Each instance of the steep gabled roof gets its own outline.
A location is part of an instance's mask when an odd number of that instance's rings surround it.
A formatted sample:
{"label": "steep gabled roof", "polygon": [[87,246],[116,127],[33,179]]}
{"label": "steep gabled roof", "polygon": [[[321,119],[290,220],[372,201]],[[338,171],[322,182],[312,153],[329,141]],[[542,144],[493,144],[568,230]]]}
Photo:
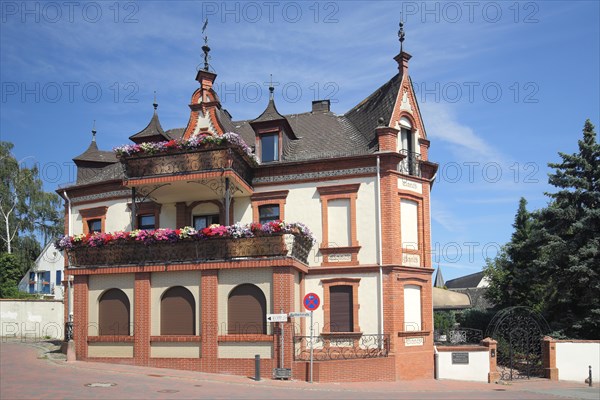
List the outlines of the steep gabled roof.
{"label": "steep gabled roof", "polygon": [[400,73],[396,75],[353,108],[344,115],[358,130],[368,143],[370,148],[377,146],[377,138],[375,132],[375,128],[377,127],[379,118],[383,118],[386,124],[390,121],[400,88],[401,80]]}

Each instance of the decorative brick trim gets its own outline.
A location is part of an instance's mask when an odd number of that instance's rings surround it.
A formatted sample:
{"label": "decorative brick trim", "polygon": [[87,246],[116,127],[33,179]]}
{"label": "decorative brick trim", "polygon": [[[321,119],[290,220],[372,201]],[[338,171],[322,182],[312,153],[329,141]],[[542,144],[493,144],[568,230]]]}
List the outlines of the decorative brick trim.
{"label": "decorative brick trim", "polygon": [[89,228],[88,223],[90,220],[99,219],[101,220],[101,232],[105,232],[105,226],[106,214],[108,207],[106,206],[97,207],[93,208],[79,210],[80,215],[82,216],[83,230],[84,235],[89,233]]}
{"label": "decorative brick trim", "polygon": [[360,333],[359,316],[358,310],[359,312],[360,305],[358,301],[358,288],[360,284],[360,278],[349,278],[341,277],[339,278],[321,279],[320,281],[323,287],[323,303],[324,325],[323,329],[326,330],[330,329],[330,288],[334,286],[352,286],[353,308],[353,333]]}
{"label": "decorative brick trim", "polygon": [[279,217],[280,220],[285,220],[285,207],[287,196],[290,190],[281,190],[283,191],[278,191],[255,193],[251,196],[251,204],[253,217],[253,221],[258,222],[260,217],[259,212],[259,207],[266,205],[272,205],[270,204],[278,205],[280,214]]}

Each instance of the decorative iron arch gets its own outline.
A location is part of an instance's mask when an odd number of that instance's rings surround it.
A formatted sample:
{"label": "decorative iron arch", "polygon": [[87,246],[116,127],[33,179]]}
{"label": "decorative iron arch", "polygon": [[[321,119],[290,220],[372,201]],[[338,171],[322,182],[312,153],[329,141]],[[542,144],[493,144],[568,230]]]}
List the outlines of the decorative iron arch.
{"label": "decorative iron arch", "polygon": [[515,306],[501,310],[494,315],[486,330],[486,337],[490,337],[497,341],[497,367],[502,380],[529,379],[533,377],[542,377],[543,373],[541,340],[549,331],[549,327],[543,316],[531,308],[522,306]]}

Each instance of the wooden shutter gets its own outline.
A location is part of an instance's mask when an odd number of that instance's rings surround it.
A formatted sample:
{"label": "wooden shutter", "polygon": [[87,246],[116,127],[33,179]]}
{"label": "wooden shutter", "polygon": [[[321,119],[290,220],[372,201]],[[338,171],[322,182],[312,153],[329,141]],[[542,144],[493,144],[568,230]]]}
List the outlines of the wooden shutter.
{"label": "wooden shutter", "polygon": [[110,289],[102,295],[99,304],[99,335],[130,335],[130,303],[125,293],[119,289]]}
{"label": "wooden shutter", "polygon": [[242,284],[233,289],[228,300],[228,334],[266,334],[266,299],[261,289],[254,285],[250,284]]}
{"label": "wooden shutter", "polygon": [[352,286],[343,285],[339,286],[330,286],[330,332],[353,332],[354,321],[353,320],[353,295]]}
{"label": "wooden shutter", "polygon": [[169,288],[165,293],[161,300],[161,335],[195,335],[195,303],[193,295],[189,290],[180,286]]}

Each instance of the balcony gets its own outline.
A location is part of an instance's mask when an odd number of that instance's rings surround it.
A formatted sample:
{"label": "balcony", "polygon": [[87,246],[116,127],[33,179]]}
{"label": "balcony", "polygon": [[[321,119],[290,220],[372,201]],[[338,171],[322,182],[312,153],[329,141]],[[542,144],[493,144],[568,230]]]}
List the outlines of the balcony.
{"label": "balcony", "polygon": [[123,166],[125,176],[128,186],[135,186],[139,184],[143,184],[150,179],[162,177],[172,177],[171,181],[194,179],[198,176],[202,179],[210,178],[210,173],[234,172],[247,186],[251,187],[253,174],[252,169],[253,162],[249,156],[239,147],[230,143],[225,143],[218,145],[214,145],[186,150],[173,150],[151,154],[134,154],[121,156],[120,160]]}
{"label": "balcony", "polygon": [[311,241],[300,235],[290,234],[276,234],[271,236],[240,238],[214,238],[203,240],[183,240],[175,242],[156,242],[148,245],[141,242],[132,242],[112,243],[99,247],[82,246],[66,249],[70,267],[88,267],[111,266],[171,264],[180,263],[196,263],[225,260],[242,260],[250,258],[277,257],[289,256],[306,263],[312,245]]}
{"label": "balcony", "polygon": [[404,156],[402,160],[398,165],[398,171],[404,174],[410,175],[412,176],[421,177],[421,155],[415,152],[408,151],[403,149],[399,153]]}

